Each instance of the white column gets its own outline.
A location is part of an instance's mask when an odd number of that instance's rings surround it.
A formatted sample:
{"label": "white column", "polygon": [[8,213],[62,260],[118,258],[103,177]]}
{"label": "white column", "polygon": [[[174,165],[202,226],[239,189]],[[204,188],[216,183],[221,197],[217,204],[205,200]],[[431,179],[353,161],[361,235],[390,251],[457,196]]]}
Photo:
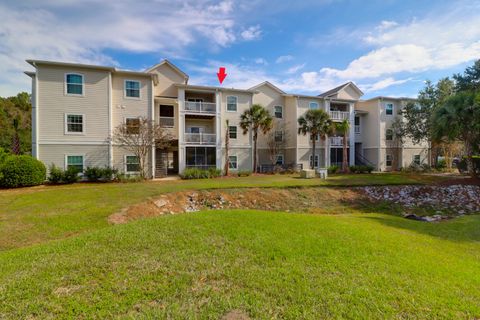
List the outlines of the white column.
{"label": "white column", "polygon": [[179,173],[181,173],[185,170],[186,164],[184,137],[185,129],[185,115],[184,111],[185,99],[185,90],[182,88],[178,88],[178,105],[179,113],[178,111],[179,116],[178,123],[178,163]]}
{"label": "white column", "polygon": [[222,128],[223,124],[221,114],[222,109],[221,106],[221,95],[220,91],[217,90],[215,94],[216,110],[215,127],[216,125],[216,165],[217,169],[222,169],[222,138],[221,140]]}
{"label": "white column", "polygon": [[[150,117],[152,122],[155,123],[155,110],[154,89],[154,82],[152,77],[151,81],[150,90],[151,88],[150,97],[151,97],[150,104]],[[155,172],[156,152],[156,147],[157,146],[153,145],[151,151],[151,175],[152,179],[155,178]]]}
{"label": "white column", "polygon": [[39,159],[38,146],[38,94],[37,75],[38,71],[37,70],[34,76],[32,76],[32,96],[31,100],[32,108],[32,115],[31,113],[32,119],[32,156],[37,159]]}
{"label": "white column", "polygon": [[325,139],[325,164],[327,168],[331,165],[330,160],[330,150],[331,152],[330,146],[330,142],[328,134]]}
{"label": "white column", "polygon": [[349,150],[350,156],[350,160],[349,162],[351,166],[355,165],[355,130],[354,125],[355,127],[355,121],[354,104],[350,102],[349,107],[349,113],[350,111],[349,118],[350,123],[349,136],[349,144],[350,148]]}

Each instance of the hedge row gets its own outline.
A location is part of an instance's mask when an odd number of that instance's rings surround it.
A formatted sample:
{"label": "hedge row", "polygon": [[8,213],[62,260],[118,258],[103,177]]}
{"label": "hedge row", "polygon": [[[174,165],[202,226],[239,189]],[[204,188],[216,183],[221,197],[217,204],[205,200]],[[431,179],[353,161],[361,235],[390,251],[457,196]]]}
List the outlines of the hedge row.
{"label": "hedge row", "polygon": [[8,155],[0,148],[0,187],[7,188],[11,188],[31,186],[43,184],[46,179],[46,169],[43,163],[33,157],[26,155]]}

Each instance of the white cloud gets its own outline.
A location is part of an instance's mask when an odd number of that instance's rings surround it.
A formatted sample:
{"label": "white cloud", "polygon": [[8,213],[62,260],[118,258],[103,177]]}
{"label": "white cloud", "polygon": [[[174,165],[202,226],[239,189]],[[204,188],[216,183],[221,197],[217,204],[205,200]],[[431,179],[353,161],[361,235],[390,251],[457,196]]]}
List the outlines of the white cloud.
{"label": "white cloud", "polygon": [[383,20],[376,28],[378,30],[382,31],[398,26],[398,23],[394,21]]}
{"label": "white cloud", "polygon": [[258,58],[254,59],[254,61],[256,64],[267,65],[268,65],[268,62],[263,58]]}
{"label": "white cloud", "polygon": [[293,60],[294,58],[293,56],[289,55],[282,55],[284,56],[280,56],[276,59],[276,63],[282,63]]}
{"label": "white cloud", "polygon": [[304,63],[302,64],[296,65],[291,67],[287,69],[286,73],[289,74],[293,74],[297,73],[297,72],[305,67],[306,63]]}
{"label": "white cloud", "polygon": [[370,84],[360,84],[359,87],[366,93],[378,91],[386,88],[391,86],[403,84],[412,80],[412,78],[404,79],[400,80],[396,80],[392,77],[387,77],[389,78],[386,78]]}
{"label": "white cloud", "polygon": [[252,26],[241,32],[241,37],[246,41],[248,41],[257,40],[261,38],[262,32],[259,25],[256,26]]}

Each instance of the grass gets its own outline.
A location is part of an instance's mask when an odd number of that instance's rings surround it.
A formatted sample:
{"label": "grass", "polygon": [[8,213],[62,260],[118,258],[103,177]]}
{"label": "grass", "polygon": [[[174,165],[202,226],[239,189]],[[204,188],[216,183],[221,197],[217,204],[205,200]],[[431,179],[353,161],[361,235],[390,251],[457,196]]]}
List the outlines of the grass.
{"label": "grass", "polygon": [[132,204],[144,201],[149,197],[157,196],[162,193],[188,189],[205,189],[259,187],[277,187],[338,186],[373,185],[427,183],[440,178],[419,175],[391,174],[356,174],[352,175],[335,175],[325,181],[317,179],[300,179],[296,177],[287,175],[255,176],[236,178],[226,178],[206,180],[168,181],[149,182],[130,184],[78,184],[63,186],[44,186],[40,187],[0,191],[0,250],[6,250],[44,242],[50,240],[60,239],[84,232],[103,228],[108,226],[107,217],[122,208]]}
{"label": "grass", "polygon": [[171,318],[218,319],[231,310],[239,310],[254,319],[280,318],[285,319],[360,318],[376,319],[397,318],[439,319],[479,318],[480,314],[480,216],[469,216],[438,224],[428,224],[376,213],[333,215],[317,215],[238,210],[234,211],[214,211],[153,218],[94,231],[75,237],[0,253],[0,318]]}

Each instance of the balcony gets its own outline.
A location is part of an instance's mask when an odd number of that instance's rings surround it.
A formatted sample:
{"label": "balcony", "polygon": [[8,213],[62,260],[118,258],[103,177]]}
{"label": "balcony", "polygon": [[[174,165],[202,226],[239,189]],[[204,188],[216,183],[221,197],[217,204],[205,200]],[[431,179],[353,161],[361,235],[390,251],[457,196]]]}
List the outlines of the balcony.
{"label": "balcony", "polygon": [[185,101],[185,111],[188,113],[210,114],[215,114],[216,110],[216,103],[205,102],[201,102]]}
{"label": "balcony", "polygon": [[173,117],[161,117],[160,115],[159,119],[159,123],[161,127],[168,128],[173,128],[175,123],[174,124],[175,118]]}
{"label": "balcony", "polygon": [[355,125],[355,129],[353,130],[355,130],[355,134],[360,134],[361,132],[360,125]]}
{"label": "balcony", "polygon": [[[329,142],[331,147],[343,147],[343,137],[339,136],[332,136],[334,137],[329,137]],[[347,140],[347,147],[348,145],[348,138]]]}
{"label": "balcony", "polygon": [[215,145],[216,143],[216,134],[202,133],[185,133],[184,136],[184,141],[186,144],[193,145]]}
{"label": "balcony", "polygon": [[349,118],[349,112],[339,111],[329,111],[329,115],[331,119],[335,121],[339,121],[348,120]]}

